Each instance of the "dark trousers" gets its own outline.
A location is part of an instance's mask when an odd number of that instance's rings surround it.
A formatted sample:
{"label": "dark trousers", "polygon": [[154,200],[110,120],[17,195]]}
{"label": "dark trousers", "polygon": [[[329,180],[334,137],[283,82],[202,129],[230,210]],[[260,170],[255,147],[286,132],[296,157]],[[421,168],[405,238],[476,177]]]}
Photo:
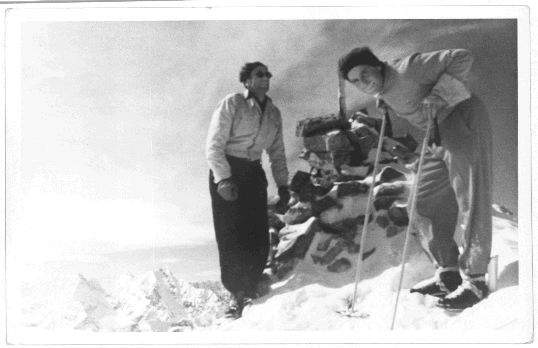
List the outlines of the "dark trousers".
{"label": "dark trousers", "polygon": [[255,290],[256,285],[260,279],[266,262],[269,250],[268,218],[267,211],[267,180],[260,161],[250,161],[230,156],[226,156],[231,168],[233,180],[238,187],[238,199],[232,202],[224,200],[217,192],[217,186],[213,180],[213,174],[210,170],[209,182],[212,204],[214,228],[218,247],[222,282],[225,288],[232,293],[240,291],[250,292]]}

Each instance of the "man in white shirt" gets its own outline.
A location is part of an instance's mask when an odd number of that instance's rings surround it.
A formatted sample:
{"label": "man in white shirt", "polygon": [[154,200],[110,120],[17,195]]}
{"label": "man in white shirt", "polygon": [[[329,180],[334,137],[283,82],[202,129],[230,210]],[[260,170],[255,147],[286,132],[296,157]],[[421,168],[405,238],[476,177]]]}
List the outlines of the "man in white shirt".
{"label": "man in white shirt", "polygon": [[267,180],[261,164],[261,156],[264,149],[268,155],[273,176],[277,186],[280,199],[277,208],[281,214],[285,209],[289,200],[288,183],[288,173],[282,131],[282,121],[280,111],[266,94],[269,89],[271,74],[262,62],[254,62],[243,65],[238,78],[245,88],[244,93],[230,94],[221,101],[212,116],[206,143],[206,154],[210,170],[210,187],[215,233],[218,246],[222,283],[233,296],[228,315],[240,318],[246,299],[257,297],[257,285],[261,278],[268,254],[269,244],[267,206]]}

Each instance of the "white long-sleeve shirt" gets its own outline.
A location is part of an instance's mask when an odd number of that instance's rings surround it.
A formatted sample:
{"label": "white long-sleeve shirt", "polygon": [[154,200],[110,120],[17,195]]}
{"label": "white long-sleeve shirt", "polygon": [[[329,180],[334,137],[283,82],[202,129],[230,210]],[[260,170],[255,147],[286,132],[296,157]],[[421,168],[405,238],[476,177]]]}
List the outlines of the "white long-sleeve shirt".
{"label": "white long-sleeve shirt", "polygon": [[253,97],[249,97],[248,90],[243,93],[229,94],[218,105],[212,116],[206,143],[206,155],[209,166],[213,173],[215,183],[230,177],[231,173],[230,165],[226,159],[226,155],[253,160],[261,160],[261,153],[265,150],[269,157],[272,174],[277,186],[287,185],[289,175],[286,160],[282,129],[282,121],[280,112],[268,96],[266,107],[263,112]]}

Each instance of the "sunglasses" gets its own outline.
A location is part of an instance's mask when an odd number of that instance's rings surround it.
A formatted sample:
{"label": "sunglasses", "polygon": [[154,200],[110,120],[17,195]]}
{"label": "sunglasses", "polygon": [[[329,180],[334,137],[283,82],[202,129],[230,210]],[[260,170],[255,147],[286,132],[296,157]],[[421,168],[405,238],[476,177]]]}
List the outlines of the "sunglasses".
{"label": "sunglasses", "polygon": [[266,73],[259,71],[255,74],[256,77],[261,78],[265,77],[270,78],[272,77],[272,74],[269,72],[264,72]]}

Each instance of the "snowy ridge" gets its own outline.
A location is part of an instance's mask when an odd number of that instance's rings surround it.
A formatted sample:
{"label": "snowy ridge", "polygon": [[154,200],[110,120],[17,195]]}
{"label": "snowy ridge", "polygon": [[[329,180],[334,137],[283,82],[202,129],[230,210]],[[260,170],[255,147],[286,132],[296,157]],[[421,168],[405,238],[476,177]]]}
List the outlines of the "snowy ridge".
{"label": "snowy ridge", "polygon": [[[126,276],[120,278],[115,289],[108,293],[95,281],[81,278],[74,297],[81,303],[86,317],[74,328],[95,331],[176,331],[211,330],[389,330],[396,292],[403,239],[403,233],[389,239],[385,238],[381,228],[372,226],[368,245],[376,245],[376,252],[364,261],[365,272],[358,288],[358,300],[356,308],[362,319],[341,316],[337,312],[348,304],[353,292],[354,267],[344,273],[329,273],[324,267],[314,263],[310,256],[314,251],[318,241],[324,238],[324,233],[317,233],[305,258],[297,263],[294,269],[287,277],[272,284],[270,293],[246,307],[242,318],[232,321],[223,319],[222,314],[228,299],[222,289],[208,282],[204,289],[177,279],[170,271],[156,270],[140,277]],[[412,239],[396,323],[397,329],[456,329],[460,330],[487,329],[514,329],[518,324],[517,247],[517,224],[512,221],[495,217],[493,255],[499,255],[498,289],[481,303],[458,314],[450,313],[435,306],[435,298],[409,293],[408,288],[418,281],[430,276],[435,270],[416,242]],[[354,260],[354,255],[348,255]]]}
{"label": "snowy ridge", "polygon": [[121,277],[116,287],[111,293],[107,293],[95,280],[88,280],[82,276],[75,292],[75,299],[81,303],[86,317],[74,327],[76,329],[99,331],[183,331],[212,325],[222,312],[226,301],[222,293],[208,288],[199,288],[190,283],[177,280],[170,271],[160,269],[137,278],[131,275]]}

